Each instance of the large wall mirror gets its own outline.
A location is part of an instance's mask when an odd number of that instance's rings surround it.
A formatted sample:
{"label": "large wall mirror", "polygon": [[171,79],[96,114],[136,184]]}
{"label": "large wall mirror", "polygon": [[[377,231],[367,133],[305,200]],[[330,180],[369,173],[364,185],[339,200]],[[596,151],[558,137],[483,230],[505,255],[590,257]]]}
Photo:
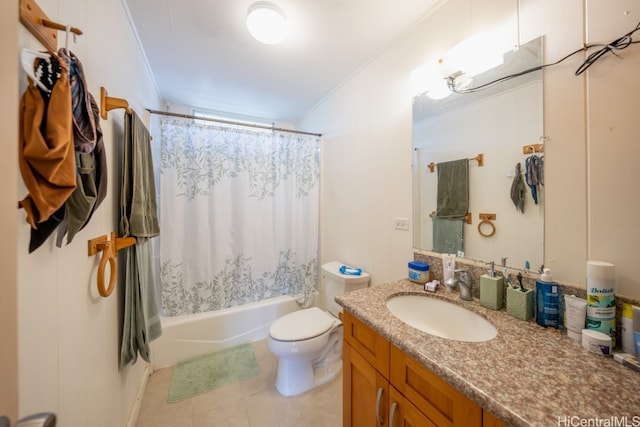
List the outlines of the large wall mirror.
{"label": "large wall mirror", "polygon": [[[453,93],[444,99],[434,100],[423,94],[413,99],[413,145],[414,149],[413,170],[414,181],[413,212],[413,248],[439,252],[455,252],[441,249],[443,240],[460,240],[461,254],[466,258],[499,264],[504,257],[509,267],[537,271],[544,263],[544,177],[540,176],[542,183],[532,188],[526,181],[527,166],[544,165],[543,86],[542,70],[507,79],[472,93]],[[451,232],[437,224],[434,228],[438,209],[438,164],[462,159],[474,159],[468,162],[468,208],[470,224],[464,221],[460,236],[457,231]],[[542,65],[542,38],[538,38],[504,55],[504,64],[474,77],[472,88]],[[517,209],[512,192],[518,163],[524,180],[523,211]],[[490,224],[485,223],[479,227],[480,214],[496,215]],[[482,153],[482,167],[475,158]]]}

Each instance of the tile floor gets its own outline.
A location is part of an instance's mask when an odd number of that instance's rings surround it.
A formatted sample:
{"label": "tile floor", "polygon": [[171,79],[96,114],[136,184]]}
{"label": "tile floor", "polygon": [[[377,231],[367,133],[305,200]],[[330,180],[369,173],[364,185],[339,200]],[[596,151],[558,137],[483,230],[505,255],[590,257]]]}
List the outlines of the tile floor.
{"label": "tile floor", "polygon": [[338,427],[342,425],[342,379],[341,375],[329,383],[297,396],[284,397],[279,394],[275,387],[277,360],[268,349],[266,340],[253,343],[254,350],[260,367],[260,373],[257,377],[231,384],[177,403],[166,403],[172,371],[171,367],[156,371],[149,378],[142,402],[136,427],[248,427]]}

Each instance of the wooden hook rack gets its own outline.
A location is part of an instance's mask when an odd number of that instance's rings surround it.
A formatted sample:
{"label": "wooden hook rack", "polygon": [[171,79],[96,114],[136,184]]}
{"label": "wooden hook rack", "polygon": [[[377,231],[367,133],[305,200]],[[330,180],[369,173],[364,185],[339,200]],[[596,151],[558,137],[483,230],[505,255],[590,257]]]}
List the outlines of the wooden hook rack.
{"label": "wooden hook rack", "polygon": [[546,136],[541,136],[539,137],[540,143],[530,144],[523,146],[523,154],[530,154],[543,153],[544,151],[544,144],[549,138]]}
{"label": "wooden hook rack", "polygon": [[100,87],[100,115],[103,120],[107,120],[108,116],[108,111],[118,108],[124,108],[128,115],[132,113],[127,100],[120,98],[110,97],[104,87]]}
{"label": "wooden hook rack", "polygon": [[[96,255],[99,251],[103,253],[102,257],[99,263],[97,277],[97,286],[99,294],[103,297],[108,297],[114,290],[117,277],[117,270],[116,257],[118,251],[127,247],[134,245],[137,240],[133,237],[118,237],[116,232],[112,232],[110,241],[107,235],[99,236],[88,241],[88,256]],[[105,289],[104,281],[105,269],[108,262],[110,269],[110,278],[108,286]]]}
{"label": "wooden hook rack", "polygon": [[528,154],[543,153],[544,151],[544,144],[531,144],[523,146],[523,154]]}
{"label": "wooden hook rack", "polygon": [[[483,153],[479,153],[476,157],[468,158],[468,160],[472,161],[474,160],[478,162],[478,166],[481,167],[484,165],[484,155]],[[432,174],[435,171],[436,165],[433,161],[427,165],[427,166]]]}
{"label": "wooden hook rack", "polygon": [[[470,224],[472,224],[472,215],[469,211],[463,218],[464,218],[465,223]],[[429,216],[433,218],[434,217],[436,216],[436,211],[432,211],[430,215]]]}
{"label": "wooden hook rack", "polygon": [[[56,52],[58,43],[57,34],[58,30],[63,31],[67,31],[67,26],[50,20],[44,12],[39,6],[35,0],[20,0],[20,21],[44,46],[50,52]],[[69,27],[69,31],[76,35],[82,35],[83,33],[80,29],[73,27]]]}

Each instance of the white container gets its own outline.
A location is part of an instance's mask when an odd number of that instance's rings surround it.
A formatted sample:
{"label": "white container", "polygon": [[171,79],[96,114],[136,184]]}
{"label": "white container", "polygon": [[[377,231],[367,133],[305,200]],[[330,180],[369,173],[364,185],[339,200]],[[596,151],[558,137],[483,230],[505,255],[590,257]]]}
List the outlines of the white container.
{"label": "white container", "polygon": [[612,339],[612,345],[615,346],[615,339],[616,325],[615,318],[616,314],[615,299],[615,267],[612,263],[597,261],[587,261],[587,317],[586,327],[609,335]]}
{"label": "white container", "polygon": [[565,295],[565,324],[567,331],[567,336],[580,342],[582,338],[582,331],[585,327],[587,301],[584,299],[578,298],[572,295]]}
{"label": "white container", "polygon": [[408,262],[408,276],[410,280],[416,283],[420,284],[424,284],[428,282],[430,277],[429,266],[428,264],[414,261]]}
{"label": "white container", "polygon": [[443,280],[446,286],[448,281],[454,281],[455,269],[456,255],[452,254],[442,254],[443,262]]}
{"label": "white container", "polygon": [[612,356],[612,338],[606,334],[596,331],[589,329],[582,329],[582,347],[591,352],[599,355],[608,356]]}

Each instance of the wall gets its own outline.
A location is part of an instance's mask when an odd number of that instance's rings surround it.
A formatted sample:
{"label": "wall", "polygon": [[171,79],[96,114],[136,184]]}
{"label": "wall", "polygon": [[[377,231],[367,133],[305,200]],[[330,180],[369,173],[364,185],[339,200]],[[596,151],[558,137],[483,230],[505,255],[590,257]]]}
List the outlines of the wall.
{"label": "wall", "polygon": [[[25,221],[24,211],[20,210],[14,223],[17,229],[19,350],[19,413],[20,417],[36,412],[49,411],[58,414],[58,424],[67,427],[100,426],[104,427],[125,426],[148,373],[147,365],[142,361],[119,372],[118,368],[123,288],[119,287],[109,298],[99,297],[96,287],[96,274],[99,258],[87,256],[87,240],[117,230],[120,149],[123,131],[123,109],[110,111],[108,120],[101,122],[109,167],[108,196],[85,229],[78,234],[71,244],[57,248],[52,237],[33,254],[28,254],[29,228]],[[105,86],[111,96],[126,98],[133,109],[143,116],[144,108],[158,108],[160,101],[153,80],[129,23],[126,11],[119,0],[98,1],[86,0],[39,0],[39,4],[52,20],[80,28],[85,33],[69,46],[83,64],[90,92],[99,100],[99,86]],[[19,46],[40,49],[40,45],[26,29],[20,25],[18,30]],[[14,87],[22,93],[27,82],[22,71]],[[17,198],[22,198],[27,194],[21,178],[17,176],[18,184]],[[64,42],[64,32],[58,34],[61,46]],[[7,57],[19,58],[17,49]],[[19,69],[16,60],[12,67]],[[17,110],[17,102],[10,101]]]}
{"label": "wall", "polygon": [[0,207],[0,234],[4,242],[0,253],[0,271],[2,271],[2,284],[0,294],[0,354],[0,416],[5,415],[16,421],[18,410],[18,390],[17,314],[16,229],[15,225],[17,214],[15,202],[17,198],[17,153],[18,89],[16,83],[18,76],[17,62],[5,60],[16,56],[18,41],[17,32],[18,24],[15,18],[18,12],[17,2],[8,2],[0,7],[1,12],[0,17],[0,55],[6,59],[0,62],[0,91],[3,95],[3,101],[0,105],[0,126],[3,130],[3,154],[0,158],[0,180],[3,186]]}
{"label": "wall", "polygon": [[[371,271],[373,285],[406,276],[406,261],[412,258],[410,232],[393,230],[393,216],[411,217],[411,107],[410,72],[421,64],[478,31],[503,26],[511,30],[514,46],[520,38],[523,43],[541,35],[545,38],[544,58],[546,63],[555,61],[581,47],[584,42],[608,42],[633,29],[640,20],[640,11],[632,0],[621,0],[613,4],[606,0],[567,0],[562,2],[531,0],[448,0],[400,37],[396,42],[332,92],[299,123],[300,128],[316,130],[324,134],[321,228],[323,260],[335,259],[359,265]],[[639,153],[640,121],[632,119],[640,106],[638,70],[640,65],[640,48],[635,45],[620,53],[624,60],[609,55],[580,77],[573,76],[585,55],[578,55],[545,71],[544,106],[545,133],[549,138],[545,147],[545,265],[552,268],[554,278],[568,284],[584,287],[585,263],[589,258],[613,262],[617,267],[617,292],[632,297],[640,296],[640,286],[634,276],[635,245],[640,236],[638,212],[640,200],[633,196],[640,171],[634,165]]]}

